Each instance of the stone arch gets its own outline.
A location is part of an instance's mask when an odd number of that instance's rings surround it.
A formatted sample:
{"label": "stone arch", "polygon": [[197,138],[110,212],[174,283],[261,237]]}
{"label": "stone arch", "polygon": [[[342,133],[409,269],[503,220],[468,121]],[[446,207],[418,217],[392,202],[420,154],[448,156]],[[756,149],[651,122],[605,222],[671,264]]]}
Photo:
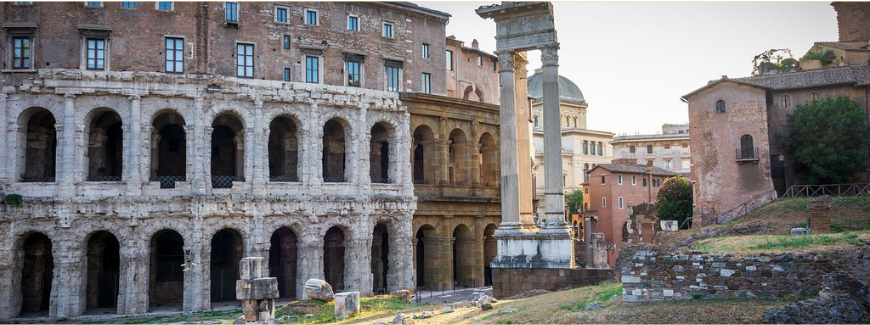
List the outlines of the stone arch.
{"label": "stone arch", "polygon": [[18,119],[20,144],[19,157],[23,163],[18,166],[18,174],[21,182],[56,182],[57,148],[60,136],[57,131],[57,121],[53,113],[47,109],[40,107],[32,107],[25,110],[20,114]]}
{"label": "stone arch", "polygon": [[321,162],[323,182],[348,182],[349,177],[350,155],[352,144],[350,136],[352,133],[350,125],[347,121],[340,117],[335,116],[329,119],[323,124],[322,137],[322,164]]}
{"label": "stone arch", "polygon": [[370,131],[370,161],[369,175],[372,183],[396,183],[395,148],[397,146],[395,127],[391,124],[383,121],[379,121],[373,125]]}
{"label": "stone arch", "polygon": [[182,266],[185,262],[185,252],[184,239],[180,233],[172,229],[163,229],[154,233],[150,241],[149,266],[149,309],[159,306],[181,304],[183,299],[185,288]]}
{"label": "stone arch", "polygon": [[495,223],[490,223],[484,228],[483,235],[483,255],[484,277],[484,286],[492,286],[492,273],[491,264],[498,254],[497,240],[493,236],[498,227]]}
{"label": "stone arch", "polygon": [[390,273],[390,263],[389,259],[390,253],[390,236],[388,226],[381,222],[375,224],[373,231],[371,253],[371,273],[373,277],[372,288],[375,294],[383,293],[387,293],[390,286],[388,274]]}
{"label": "stone arch", "polygon": [[460,185],[467,185],[470,173],[469,162],[471,158],[469,142],[465,133],[462,129],[456,127],[450,134],[448,139],[449,143],[448,156],[449,154],[448,165],[448,173],[451,184]]}
{"label": "stone arch", "polygon": [[231,188],[236,181],[244,181],[244,154],[245,150],[244,139],[244,123],[241,115],[231,110],[226,110],[215,116],[212,123],[211,144],[211,168],[212,188]]}
{"label": "stone arch", "polygon": [[19,316],[43,316],[48,315],[52,301],[53,280],[54,272],[53,246],[50,238],[42,232],[30,232],[23,235],[20,240],[21,244],[18,248],[18,256],[21,256],[20,282],[21,306]]}
{"label": "stone arch", "polygon": [[346,265],[345,260],[345,252],[350,236],[346,231],[347,227],[337,226],[332,226],[326,232],[323,237],[324,242],[323,249],[323,269],[324,279],[336,290],[343,290],[345,287],[345,269]]}
{"label": "stone arch", "polygon": [[151,162],[150,181],[160,181],[160,188],[175,188],[175,181],[186,181],[187,136],[185,119],[178,111],[171,109],[164,109],[155,113],[152,119],[151,150]]}
{"label": "stone arch", "polygon": [[466,100],[470,100],[470,96],[473,92],[474,88],[472,85],[468,85],[470,86],[465,87],[463,95],[463,99]]}
{"label": "stone arch", "polygon": [[452,236],[453,246],[453,278],[454,286],[460,288],[474,286],[474,258],[473,254],[474,250],[474,237],[469,227],[464,224],[459,224],[454,228]]}
{"label": "stone arch", "polygon": [[297,289],[302,284],[302,280],[298,279],[299,275],[297,261],[300,256],[299,251],[299,237],[296,231],[287,226],[283,226],[273,231],[270,239],[269,258],[269,266],[270,276],[277,278],[280,297],[284,298],[297,299]]}
{"label": "stone arch", "polygon": [[423,288],[427,290],[433,290],[439,287],[437,282],[438,276],[437,272],[440,255],[440,247],[437,229],[433,225],[425,224],[419,227],[415,234],[415,266],[418,291]]}
{"label": "stone arch", "polygon": [[215,233],[211,239],[211,248],[209,264],[211,288],[211,302],[230,301],[236,301],[235,286],[236,282],[239,278],[238,269],[239,261],[244,255],[244,241],[240,232],[232,228],[223,228]]}
{"label": "stone arch", "polygon": [[274,118],[270,124],[268,141],[268,161],[270,181],[291,182],[298,182],[299,178],[301,165],[299,162],[300,124],[298,120],[291,115],[283,114]]}
{"label": "stone arch", "polygon": [[87,151],[85,159],[87,167],[86,181],[121,181],[123,169],[124,141],[123,119],[115,109],[100,107],[90,111],[85,118]]}
{"label": "stone arch", "polygon": [[120,288],[120,243],[114,234],[106,230],[101,230],[91,233],[86,239],[86,287],[86,310],[105,309],[115,311],[118,304]]}
{"label": "stone arch", "polygon": [[434,184],[437,159],[437,146],[435,140],[434,133],[430,126],[424,124],[416,127],[413,133],[413,150],[412,155],[413,177],[413,183],[418,184]]}
{"label": "stone arch", "polygon": [[479,146],[478,159],[480,178],[479,182],[482,186],[497,187],[499,183],[499,148],[495,141],[494,137],[488,132],[484,132],[481,136],[478,143]]}

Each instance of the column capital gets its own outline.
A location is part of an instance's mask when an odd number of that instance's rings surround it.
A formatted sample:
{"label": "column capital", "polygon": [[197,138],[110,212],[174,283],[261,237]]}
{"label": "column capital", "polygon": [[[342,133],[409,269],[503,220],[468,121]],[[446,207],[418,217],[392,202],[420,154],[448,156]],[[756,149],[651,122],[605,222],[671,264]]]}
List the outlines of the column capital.
{"label": "column capital", "polygon": [[544,67],[549,66],[558,66],[558,54],[559,44],[547,46],[540,48],[541,52],[541,59]]}
{"label": "column capital", "polygon": [[131,94],[133,95],[128,96],[128,100],[133,101],[137,101],[141,100],[141,96],[140,96],[136,94]]}
{"label": "column capital", "polygon": [[64,98],[68,100],[73,99],[77,98],[76,97],[76,94],[72,93],[66,93],[65,95],[64,93]]}
{"label": "column capital", "polygon": [[499,72],[512,72],[514,65],[515,53],[511,51],[503,51],[499,52],[495,52],[498,58]]}

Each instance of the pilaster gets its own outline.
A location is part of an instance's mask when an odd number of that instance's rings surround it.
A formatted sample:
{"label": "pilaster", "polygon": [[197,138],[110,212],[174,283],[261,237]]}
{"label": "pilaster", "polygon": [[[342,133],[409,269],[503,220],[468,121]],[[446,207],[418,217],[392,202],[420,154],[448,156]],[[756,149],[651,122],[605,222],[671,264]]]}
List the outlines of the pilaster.
{"label": "pilaster", "polygon": [[56,169],[59,173],[59,186],[58,196],[63,197],[70,197],[75,195],[74,175],[77,169],[75,165],[76,157],[76,140],[75,101],[76,95],[71,93],[64,94],[64,103],[62,130],[62,138],[60,143],[62,143],[61,163],[57,165]]}
{"label": "pilaster", "polygon": [[140,166],[141,165],[142,155],[141,139],[142,135],[141,120],[141,97],[135,94],[128,97],[131,107],[131,118],[129,123],[125,125],[125,138],[129,139],[129,143],[125,163],[123,168],[126,170],[126,179],[128,187],[127,194],[133,196],[137,196],[141,194],[142,186],[143,185]]}
{"label": "pilaster", "polygon": [[7,141],[7,113],[8,109],[7,104],[7,99],[8,95],[6,93],[0,92],[0,152],[6,153],[0,159],[0,187],[4,186],[6,183],[10,183],[12,180],[7,178],[8,174],[7,169],[15,155],[10,153]]}

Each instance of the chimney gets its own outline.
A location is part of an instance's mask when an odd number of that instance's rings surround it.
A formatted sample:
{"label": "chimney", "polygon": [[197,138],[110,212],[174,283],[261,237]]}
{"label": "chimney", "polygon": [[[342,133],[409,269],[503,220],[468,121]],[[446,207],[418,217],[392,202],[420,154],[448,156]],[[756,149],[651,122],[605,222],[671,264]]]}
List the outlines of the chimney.
{"label": "chimney", "polygon": [[646,164],[646,172],[647,174],[651,174],[653,169],[653,162],[652,160],[648,160]]}
{"label": "chimney", "polygon": [[471,47],[475,49],[479,49],[479,44],[477,40],[475,39],[473,39],[471,46]]}

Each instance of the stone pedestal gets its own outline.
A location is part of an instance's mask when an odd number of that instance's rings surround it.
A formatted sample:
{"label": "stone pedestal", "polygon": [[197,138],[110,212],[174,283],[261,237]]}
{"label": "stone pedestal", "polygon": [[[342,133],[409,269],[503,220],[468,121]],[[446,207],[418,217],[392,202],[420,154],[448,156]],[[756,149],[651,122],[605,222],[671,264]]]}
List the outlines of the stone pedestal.
{"label": "stone pedestal", "polygon": [[360,295],[358,291],[354,291],[352,292],[343,292],[335,295],[334,303],[334,314],[336,320],[341,320],[358,316],[360,308]]}
{"label": "stone pedestal", "polygon": [[603,233],[592,233],[588,245],[591,249],[591,254],[588,258],[587,267],[597,269],[609,269],[607,246]]}
{"label": "stone pedestal", "polygon": [[807,225],[811,233],[829,233],[831,220],[829,211],[831,207],[831,197],[827,195],[813,199],[807,206],[809,212],[809,216],[807,221]]}
{"label": "stone pedestal", "polygon": [[243,315],[246,322],[266,323],[274,319],[275,311],[275,301],[279,296],[278,283],[276,277],[262,277],[268,269],[264,257],[246,257],[241,260],[239,266],[239,272],[240,280],[237,281],[236,288],[237,299],[242,300]]}

